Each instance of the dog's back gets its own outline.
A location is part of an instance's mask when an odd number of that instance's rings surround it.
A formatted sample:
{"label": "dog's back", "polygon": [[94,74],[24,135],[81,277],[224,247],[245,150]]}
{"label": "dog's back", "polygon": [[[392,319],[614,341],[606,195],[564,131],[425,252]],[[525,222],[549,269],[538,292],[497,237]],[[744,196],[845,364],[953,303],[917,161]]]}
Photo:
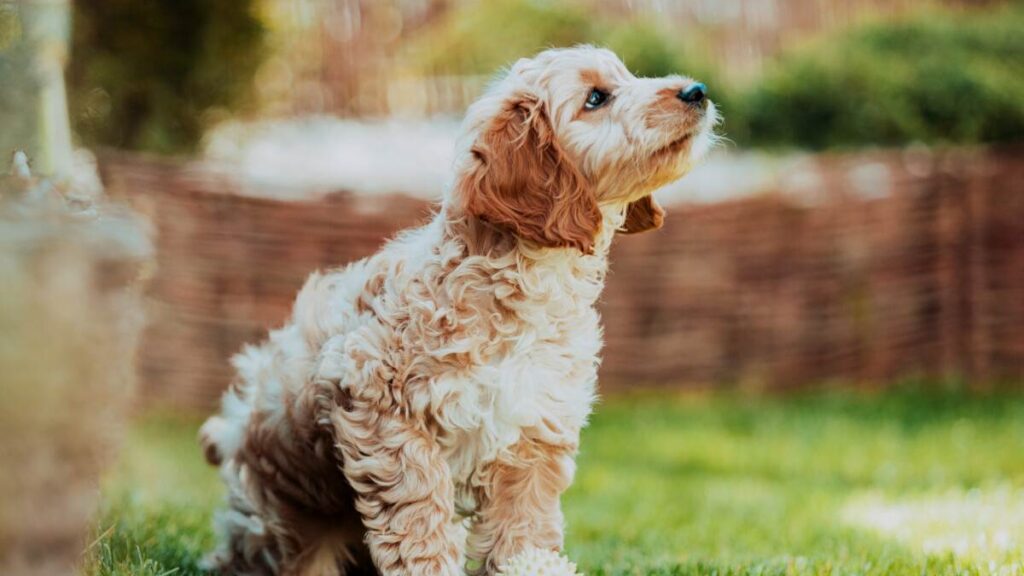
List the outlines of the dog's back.
{"label": "dog's back", "polygon": [[[298,295],[289,324],[272,331],[264,343],[247,347],[232,359],[238,377],[223,398],[221,414],[211,417],[200,430],[200,441],[207,461],[218,467],[228,489],[228,508],[217,515],[216,523],[222,546],[206,560],[210,568],[232,574],[353,574],[352,567],[365,566],[374,575],[363,539],[364,529],[354,508],[354,494],[344,476],[328,414],[337,399],[315,383],[316,365],[325,334],[323,322],[348,316],[336,306],[347,299],[339,290],[364,283],[367,261],[360,261],[343,270],[311,275]],[[345,326],[332,326],[336,333]],[[335,314],[327,313],[333,304]]]}

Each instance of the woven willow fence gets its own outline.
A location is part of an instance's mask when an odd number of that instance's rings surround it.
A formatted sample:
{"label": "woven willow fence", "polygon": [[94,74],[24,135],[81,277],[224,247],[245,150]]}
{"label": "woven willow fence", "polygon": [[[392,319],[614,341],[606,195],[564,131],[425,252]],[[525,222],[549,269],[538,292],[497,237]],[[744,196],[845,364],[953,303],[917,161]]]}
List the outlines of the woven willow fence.
{"label": "woven willow fence", "polygon": [[[612,270],[601,305],[606,331],[602,386],[607,390],[641,386],[735,386],[768,390],[817,385],[828,381],[868,386],[914,376],[963,376],[977,383],[1024,379],[1024,162],[1018,148],[992,151],[892,152],[818,157],[810,161],[800,189],[769,189],[758,195],[721,203],[670,206],[666,227],[658,233],[618,239],[612,253]],[[402,196],[366,197],[341,192],[303,203],[253,198],[225,171],[197,164],[169,164],[122,155],[105,158],[102,170],[110,192],[127,197],[154,218],[158,232],[158,269],[152,286],[150,324],[140,356],[146,398],[188,407],[208,407],[231,380],[228,357],[284,320],[296,291],[310,270],[335,266],[371,254],[393,232],[427,219],[431,206]]]}

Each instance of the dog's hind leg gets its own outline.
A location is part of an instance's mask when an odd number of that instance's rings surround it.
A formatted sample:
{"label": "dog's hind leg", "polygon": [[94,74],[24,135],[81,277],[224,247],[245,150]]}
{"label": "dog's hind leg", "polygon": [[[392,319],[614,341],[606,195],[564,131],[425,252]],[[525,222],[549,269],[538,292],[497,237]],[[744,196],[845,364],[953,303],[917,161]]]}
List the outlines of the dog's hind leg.
{"label": "dog's hind leg", "polygon": [[221,574],[264,576],[349,576],[368,573],[363,569],[371,564],[364,538],[365,530],[352,504],[352,493],[333,457],[324,461],[305,459],[307,467],[301,465],[302,459],[288,459],[265,440],[259,443],[257,434],[250,433],[250,437],[233,458],[221,464],[221,475],[228,489],[227,506],[215,515],[215,526],[221,546],[206,559],[206,566]]}

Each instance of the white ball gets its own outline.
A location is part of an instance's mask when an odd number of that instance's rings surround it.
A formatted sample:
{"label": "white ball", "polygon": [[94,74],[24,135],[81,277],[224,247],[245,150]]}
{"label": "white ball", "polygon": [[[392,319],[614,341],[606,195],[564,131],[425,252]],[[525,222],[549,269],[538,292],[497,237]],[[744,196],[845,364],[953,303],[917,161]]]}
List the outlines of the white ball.
{"label": "white ball", "polygon": [[554,551],[531,548],[524,551],[514,557],[499,569],[499,576],[582,576],[577,573],[576,565]]}

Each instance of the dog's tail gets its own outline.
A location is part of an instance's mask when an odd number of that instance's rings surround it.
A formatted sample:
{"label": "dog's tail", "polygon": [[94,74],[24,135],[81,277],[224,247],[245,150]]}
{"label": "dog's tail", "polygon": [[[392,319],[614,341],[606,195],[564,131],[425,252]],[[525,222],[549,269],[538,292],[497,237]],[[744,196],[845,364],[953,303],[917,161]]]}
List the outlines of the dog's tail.
{"label": "dog's tail", "polygon": [[221,413],[210,417],[201,427],[198,434],[200,444],[207,462],[214,466],[218,466],[235,455],[243,443],[245,431],[248,425],[251,408],[237,393],[235,389],[231,389],[223,396]]}
{"label": "dog's tail", "polygon": [[225,457],[225,451],[222,445],[226,434],[227,423],[223,417],[219,416],[213,416],[207,420],[199,430],[199,442],[208,463],[215,466],[219,466],[223,461]]}

